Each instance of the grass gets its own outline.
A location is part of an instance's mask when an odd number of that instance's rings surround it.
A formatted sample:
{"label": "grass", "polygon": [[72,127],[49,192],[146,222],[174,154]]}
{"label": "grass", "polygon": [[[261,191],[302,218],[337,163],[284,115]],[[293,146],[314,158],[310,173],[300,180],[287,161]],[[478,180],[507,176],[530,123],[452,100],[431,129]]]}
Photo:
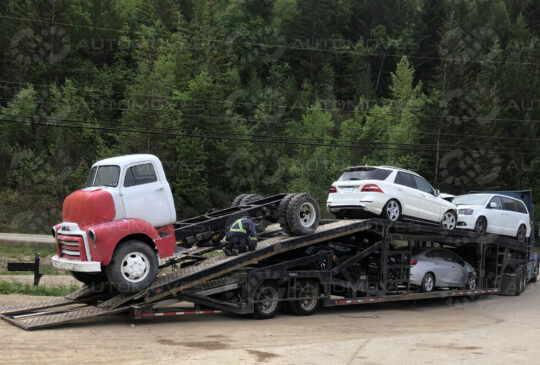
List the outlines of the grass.
{"label": "grass", "polygon": [[0,294],[22,294],[42,296],[64,296],[75,291],[79,289],[76,285],[66,286],[55,286],[51,287],[41,286],[35,286],[29,283],[23,283],[16,281],[0,281]]}
{"label": "grass", "polygon": [[50,257],[56,254],[56,247],[31,247],[21,246],[17,247],[5,246],[0,246],[0,275],[33,275],[33,272],[11,272],[7,271],[7,262],[21,262],[34,263],[34,254],[37,252],[40,256],[40,272],[43,274],[52,275],[65,274],[64,271],[53,268],[50,262]]}

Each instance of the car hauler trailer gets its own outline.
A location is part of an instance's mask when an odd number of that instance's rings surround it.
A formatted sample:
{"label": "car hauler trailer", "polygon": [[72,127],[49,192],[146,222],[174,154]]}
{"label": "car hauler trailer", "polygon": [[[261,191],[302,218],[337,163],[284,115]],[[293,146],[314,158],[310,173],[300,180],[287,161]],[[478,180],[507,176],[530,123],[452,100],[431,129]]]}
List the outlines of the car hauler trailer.
{"label": "car hauler trailer", "polygon": [[[525,288],[529,243],[520,243],[515,239],[489,234],[480,235],[474,232],[450,231],[438,227],[404,222],[393,222],[375,219],[323,221],[313,233],[301,236],[292,236],[282,231],[278,225],[269,226],[260,236],[256,250],[229,257],[221,253],[210,256],[206,255],[213,247],[193,247],[175,255],[174,259],[160,263],[164,267],[173,263],[180,265],[178,270],[164,276],[158,276],[148,288],[136,293],[120,293],[106,283],[86,286],[66,297],[43,302],[0,308],[0,316],[8,322],[27,330],[37,329],[119,313],[127,313],[135,319],[169,316],[226,312],[240,314],[250,314],[257,318],[272,318],[284,303],[297,315],[313,314],[319,306],[333,306],[379,302],[494,294],[519,295]],[[411,257],[412,247],[442,246],[453,250],[475,267],[477,277],[474,289],[458,288],[438,289],[425,293],[410,284]],[[200,217],[198,224],[205,224],[206,220]],[[193,304],[190,308],[182,307],[187,303]]]}

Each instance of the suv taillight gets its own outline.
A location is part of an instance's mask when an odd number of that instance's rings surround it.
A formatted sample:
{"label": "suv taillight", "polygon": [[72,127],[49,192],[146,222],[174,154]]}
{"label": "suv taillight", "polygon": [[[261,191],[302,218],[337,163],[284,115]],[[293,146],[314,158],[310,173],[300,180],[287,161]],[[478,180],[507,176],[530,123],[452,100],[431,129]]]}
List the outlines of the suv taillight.
{"label": "suv taillight", "polygon": [[374,184],[367,184],[363,186],[361,190],[363,192],[378,192],[383,193],[383,192],[378,185]]}
{"label": "suv taillight", "polygon": [[329,193],[337,193],[337,188],[335,186],[331,186],[330,190],[329,188]]}
{"label": "suv taillight", "polygon": [[410,264],[412,266],[416,265],[418,262],[416,259],[411,259]]}

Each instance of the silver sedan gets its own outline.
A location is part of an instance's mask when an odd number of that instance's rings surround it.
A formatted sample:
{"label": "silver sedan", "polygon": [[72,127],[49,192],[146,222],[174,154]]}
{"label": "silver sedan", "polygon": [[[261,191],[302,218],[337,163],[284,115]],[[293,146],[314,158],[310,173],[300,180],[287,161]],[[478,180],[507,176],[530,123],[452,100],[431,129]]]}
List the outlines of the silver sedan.
{"label": "silver sedan", "polygon": [[412,252],[410,276],[410,284],[419,286],[422,292],[430,292],[438,287],[449,288],[459,288],[474,289],[476,286],[476,273],[473,267],[459,256],[450,250],[441,248],[418,248],[414,247]]}

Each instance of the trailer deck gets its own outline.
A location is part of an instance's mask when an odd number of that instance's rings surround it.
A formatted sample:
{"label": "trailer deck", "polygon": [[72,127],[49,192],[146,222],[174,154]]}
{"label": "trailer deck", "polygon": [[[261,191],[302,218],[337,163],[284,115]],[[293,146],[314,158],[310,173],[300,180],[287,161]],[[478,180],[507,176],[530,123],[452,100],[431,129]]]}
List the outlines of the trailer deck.
{"label": "trailer deck", "polygon": [[[467,245],[477,245],[481,251],[490,245],[521,253],[527,253],[527,246],[510,238],[494,235],[479,235],[473,232],[459,231],[448,231],[438,227],[406,222],[393,223],[378,219],[344,220],[323,222],[314,233],[303,236],[290,236],[282,232],[275,226],[271,226],[261,237],[256,249],[236,256],[227,256],[221,253],[209,257],[204,255],[215,248],[195,246],[178,254],[173,258],[159,263],[163,268],[177,262],[180,266],[179,270],[165,276],[158,277],[147,289],[135,294],[116,293],[109,285],[86,287],[63,298],[37,303],[0,308],[0,317],[10,323],[27,330],[44,328],[118,313],[131,311],[133,318],[142,318],[144,314],[161,313],[154,308],[154,304],[165,299],[185,300],[213,309],[205,312],[200,310],[167,312],[168,313],[197,314],[216,313],[216,309],[245,314],[253,303],[235,308],[232,304],[209,299],[209,295],[217,290],[235,285],[232,274],[247,269],[252,265],[287,252],[367,231],[377,232],[384,237],[384,241],[374,242],[351,258],[343,262],[325,252],[298,258],[247,272],[250,276],[266,270],[265,276],[273,271],[286,273],[307,262],[326,257],[333,262],[328,268],[317,273],[328,279],[341,275],[347,278],[349,266],[375,252],[388,253],[388,241],[393,240],[407,240],[439,242],[457,247]],[[498,292],[498,288],[486,287],[488,283],[482,276],[479,281],[483,285],[478,290],[448,290],[426,293],[410,292],[408,284],[405,289],[390,294],[379,288],[366,298],[348,297],[335,298],[327,295],[322,302],[327,306],[456,296],[493,294]],[[394,265],[393,269],[408,270],[411,261]],[[381,271],[390,269],[385,257],[381,262]],[[309,275],[307,271],[295,272],[298,277]],[[390,284],[390,279],[385,277],[384,288]],[[485,267],[486,262],[478,262],[477,267]]]}

